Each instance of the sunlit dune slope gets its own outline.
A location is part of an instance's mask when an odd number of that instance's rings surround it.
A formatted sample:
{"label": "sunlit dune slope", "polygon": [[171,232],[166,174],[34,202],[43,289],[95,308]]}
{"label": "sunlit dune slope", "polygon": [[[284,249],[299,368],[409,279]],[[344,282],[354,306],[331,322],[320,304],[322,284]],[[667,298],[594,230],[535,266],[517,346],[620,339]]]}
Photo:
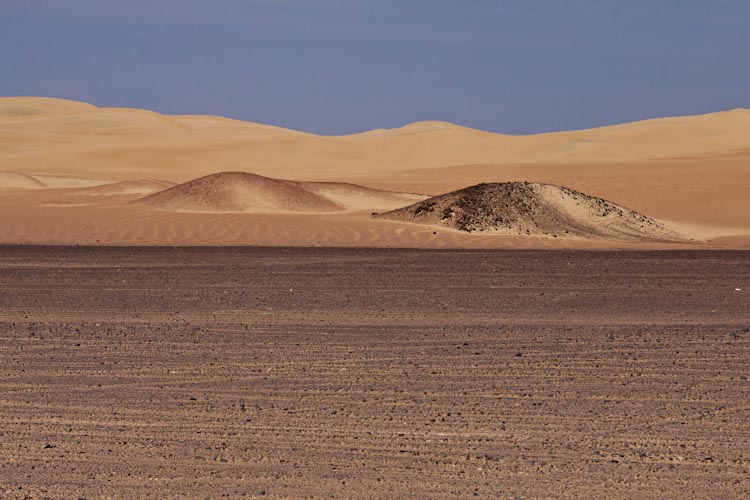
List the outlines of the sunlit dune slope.
{"label": "sunlit dune slope", "polygon": [[0,118],[16,118],[40,115],[67,114],[75,114],[95,111],[99,108],[90,104],[80,102],[61,99],[38,97],[0,97]]}
{"label": "sunlit dune slope", "polygon": [[224,172],[206,176],[165,190],[135,201],[133,203],[163,210],[187,212],[296,212],[319,213],[353,210],[390,209],[408,204],[427,197],[413,194],[382,191],[347,183],[299,182],[269,178],[246,172]]}
{"label": "sunlit dune slope", "polygon": [[44,98],[0,98],[0,159],[4,170],[50,173],[117,180],[145,177],[184,181],[211,173],[237,169],[273,176],[311,180],[326,176],[332,179],[348,175],[374,174],[454,165],[528,163],[594,163],[721,154],[750,150],[750,111],[742,109],[705,115],[656,119],[594,129],[524,136],[512,136],[479,131],[443,122],[419,122],[396,129],[372,131],[360,134],[328,137],[217,117],[163,115],[149,111],[119,108],[98,108],[87,104]]}
{"label": "sunlit dune slope", "polygon": [[303,182],[298,184],[310,191],[326,198],[349,210],[392,210],[427,198],[426,195],[381,190],[350,183],[332,182]]}
{"label": "sunlit dune slope", "polygon": [[308,191],[293,182],[269,178],[245,172],[225,172],[199,178],[138,200],[134,203],[164,210],[190,212],[273,212],[278,211],[287,212],[331,212],[341,210],[341,207],[332,201]]}
{"label": "sunlit dune slope", "polygon": [[99,186],[107,182],[88,179],[82,179],[71,177],[66,177],[43,175],[32,174],[20,172],[14,172],[0,171],[0,189],[7,188],[22,188],[33,189],[56,188],[69,188]]}
{"label": "sunlit dune slope", "polygon": [[86,187],[70,190],[69,194],[78,195],[101,196],[112,196],[143,195],[155,193],[176,186],[173,182],[155,179],[136,179],[138,180],[122,181],[89,187]]}

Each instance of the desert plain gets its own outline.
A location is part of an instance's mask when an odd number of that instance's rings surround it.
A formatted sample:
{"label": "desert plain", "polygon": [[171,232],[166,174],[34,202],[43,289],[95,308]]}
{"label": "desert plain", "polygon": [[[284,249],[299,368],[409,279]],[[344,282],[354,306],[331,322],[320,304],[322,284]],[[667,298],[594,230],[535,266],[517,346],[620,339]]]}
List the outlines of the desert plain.
{"label": "desert plain", "polygon": [[0,498],[622,498],[744,498],[750,495],[750,371],[750,111],[743,109],[531,136],[493,134],[442,122],[418,122],[400,128],[329,137],[218,117],[165,115],[143,110],[98,107],[73,101],[30,97],[0,100]]}
{"label": "desert plain", "polygon": [[30,247],[0,247],[0,399],[0,497],[7,498],[615,498],[627,499],[746,498],[750,468],[750,298],[750,260],[745,252],[687,251],[633,252],[258,248]]}

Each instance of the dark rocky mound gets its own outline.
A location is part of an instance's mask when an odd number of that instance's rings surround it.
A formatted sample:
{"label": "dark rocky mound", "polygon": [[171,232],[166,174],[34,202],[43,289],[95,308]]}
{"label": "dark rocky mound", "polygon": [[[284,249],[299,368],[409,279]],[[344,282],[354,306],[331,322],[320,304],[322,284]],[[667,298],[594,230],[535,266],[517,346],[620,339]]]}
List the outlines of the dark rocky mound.
{"label": "dark rocky mound", "polygon": [[546,184],[522,182],[480,184],[431,198],[406,207],[375,216],[376,218],[447,227],[471,233],[488,233],[516,235],[541,235],[595,239],[671,241],[681,239],[679,235],[665,227],[661,222],[616,204],[561,186]]}

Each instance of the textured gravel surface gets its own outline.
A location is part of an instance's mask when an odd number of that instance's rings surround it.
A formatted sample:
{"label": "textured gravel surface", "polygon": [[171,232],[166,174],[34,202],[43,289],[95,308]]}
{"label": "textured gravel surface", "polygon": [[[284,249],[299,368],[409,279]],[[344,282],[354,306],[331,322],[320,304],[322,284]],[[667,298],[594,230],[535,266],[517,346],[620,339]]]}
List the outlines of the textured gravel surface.
{"label": "textured gravel surface", "polygon": [[748,498],[750,486],[750,252],[554,252],[219,248],[82,248],[0,247],[0,498],[405,498]]}

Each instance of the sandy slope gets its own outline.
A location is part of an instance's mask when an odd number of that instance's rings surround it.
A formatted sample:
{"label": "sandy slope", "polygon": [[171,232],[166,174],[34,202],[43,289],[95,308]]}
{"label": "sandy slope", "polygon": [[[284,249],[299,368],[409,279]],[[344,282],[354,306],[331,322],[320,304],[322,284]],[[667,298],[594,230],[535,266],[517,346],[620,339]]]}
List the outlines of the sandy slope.
{"label": "sandy slope", "polygon": [[196,179],[135,200],[131,203],[158,209],[177,212],[214,213],[248,212],[265,213],[287,212],[296,213],[322,213],[358,210],[388,210],[423,200],[427,196],[378,190],[347,183],[299,182],[270,178],[247,172],[221,172]]}
{"label": "sandy slope", "polygon": [[[35,196],[13,194],[31,187],[72,187],[138,179],[162,179],[168,182],[186,182],[205,175],[225,171],[252,172],[259,175],[293,180],[353,183],[379,189],[436,195],[481,182],[526,181],[560,184],[631,208],[654,218],[680,222],[694,234],[710,235],[737,246],[750,244],[750,111],[741,109],[698,116],[666,118],[586,130],[527,136],[513,136],[483,132],[443,122],[421,122],[390,130],[378,130],[346,136],[328,137],[211,116],[168,116],[144,110],[105,108],[51,98],[0,98],[0,172],[0,202],[8,214],[34,213],[43,206],[56,209],[54,216],[71,229],[63,239],[68,242],[100,227],[90,221],[101,220],[100,205],[115,207],[109,196],[95,197],[61,192]],[[156,234],[163,230],[147,227],[163,216],[133,209],[123,212],[127,219],[112,227],[111,242],[162,243],[160,239],[141,240],[125,237],[127,226]],[[337,244],[354,244],[379,230],[369,218],[336,217],[324,223],[340,234],[358,233],[346,238],[334,238]],[[373,210],[373,201],[365,191],[333,193],[322,183],[316,193],[350,210]],[[6,224],[2,241],[49,239],[41,223],[11,235]],[[263,242],[293,242],[299,233],[269,225]],[[245,240],[243,236],[226,234],[210,241],[222,243]],[[304,240],[309,244],[330,244],[331,239],[321,236]],[[136,194],[119,193],[122,199]]]}
{"label": "sandy slope", "polygon": [[134,203],[162,210],[181,212],[299,212],[334,212],[340,210],[339,206],[330,200],[309,191],[293,182],[277,179],[273,179],[245,172],[225,172],[205,176],[134,201]]}
{"label": "sandy slope", "polygon": [[[168,116],[143,110],[93,107],[77,103],[39,98],[1,98],[0,110],[35,106],[36,114],[0,113],[0,153],[4,170],[28,172],[53,172],[90,177],[102,175],[110,179],[130,179],[134,170],[148,177],[185,181],[210,173],[237,169],[278,177],[303,176],[311,180],[324,174],[339,177],[362,173],[389,172],[454,165],[478,164],[539,163],[628,161],[734,153],[750,149],[750,111],[742,109],[699,116],[658,119],[587,130],[525,136],[512,136],[483,132],[441,122],[418,122],[398,129],[373,131],[349,136],[326,137],[216,117]],[[49,161],[54,149],[55,161]]]}
{"label": "sandy slope", "polygon": [[70,188],[74,187],[87,188],[108,184],[108,182],[99,180],[45,175],[32,174],[20,172],[6,172],[0,171],[0,189],[17,188],[35,189],[52,188]]}
{"label": "sandy slope", "polygon": [[175,186],[175,183],[156,179],[137,179],[139,180],[121,181],[99,185],[91,187],[84,187],[71,191],[71,194],[76,194],[94,196],[109,196],[142,195],[150,194],[165,190]]}
{"label": "sandy slope", "polygon": [[[372,219],[369,212],[338,212],[326,214],[298,213],[191,213],[157,210],[137,205],[123,205],[118,197],[68,197],[68,190],[35,191],[20,191],[0,197],[0,211],[4,216],[0,229],[0,241],[7,243],[123,245],[223,245],[365,247],[455,248],[668,248],[749,248],[750,235],[731,239],[733,231],[710,233],[711,243],[687,242],[673,244],[558,238],[547,236],[511,236],[495,234],[468,234],[452,229]],[[724,244],[721,237],[730,237]]]}

